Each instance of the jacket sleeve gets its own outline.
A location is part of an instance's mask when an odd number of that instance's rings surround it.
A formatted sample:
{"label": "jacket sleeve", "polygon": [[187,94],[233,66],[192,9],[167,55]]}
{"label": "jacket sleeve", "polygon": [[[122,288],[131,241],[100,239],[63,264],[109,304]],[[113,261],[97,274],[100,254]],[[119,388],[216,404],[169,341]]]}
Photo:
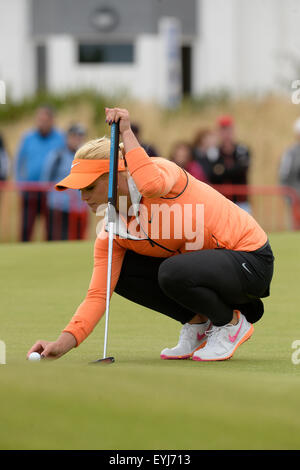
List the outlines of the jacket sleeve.
{"label": "jacket sleeve", "polygon": [[53,179],[53,174],[58,162],[59,162],[59,155],[58,151],[52,151],[46,156],[44,165],[42,171],[41,177],[41,181],[46,182],[56,181],[54,177]]}
{"label": "jacket sleeve", "polygon": [[230,178],[233,182],[238,183],[244,180],[247,180],[247,173],[249,168],[250,162],[250,152],[247,148],[243,148],[243,152],[239,153],[235,162],[235,163],[232,168],[227,168],[225,171],[226,177]]}
{"label": "jacket sleeve", "polygon": [[[107,233],[103,230],[96,240],[94,248],[94,265],[92,277],[90,283],[86,297],[77,309],[72,319],[63,331],[71,333],[75,338],[78,346],[93,330],[105,312],[106,304],[107,265],[108,255],[108,238]],[[114,239],[113,246],[112,268],[111,283],[111,289],[110,296],[111,296],[118,281],[124,257],[126,250],[118,245]]]}
{"label": "jacket sleeve", "polygon": [[128,152],[125,156],[129,171],[134,180],[138,190],[144,197],[151,198],[155,198],[164,196],[169,193],[178,181],[182,170],[174,163],[162,158],[150,158],[142,147],[139,147]]}

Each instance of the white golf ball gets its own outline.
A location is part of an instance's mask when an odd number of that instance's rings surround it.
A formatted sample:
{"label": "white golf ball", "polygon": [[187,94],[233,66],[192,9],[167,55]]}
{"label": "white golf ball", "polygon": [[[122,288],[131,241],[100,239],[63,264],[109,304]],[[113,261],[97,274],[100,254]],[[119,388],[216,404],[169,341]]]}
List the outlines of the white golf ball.
{"label": "white golf ball", "polygon": [[28,360],[33,361],[39,361],[41,360],[41,356],[40,354],[36,352],[33,352],[29,355]]}

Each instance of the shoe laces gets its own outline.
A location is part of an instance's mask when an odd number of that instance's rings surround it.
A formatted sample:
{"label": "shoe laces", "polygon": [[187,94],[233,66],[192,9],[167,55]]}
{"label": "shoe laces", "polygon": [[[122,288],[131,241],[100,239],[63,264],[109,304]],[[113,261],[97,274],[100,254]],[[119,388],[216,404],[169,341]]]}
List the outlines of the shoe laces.
{"label": "shoe laces", "polygon": [[191,340],[195,339],[195,334],[196,334],[193,327],[189,324],[188,323],[184,324],[181,330],[179,340],[182,341],[187,340]]}
{"label": "shoe laces", "polygon": [[210,329],[205,332],[205,334],[208,338],[207,343],[215,342],[219,339],[221,334],[223,333],[225,328],[229,328],[233,325],[230,324],[229,324],[222,326],[218,326],[212,325]]}

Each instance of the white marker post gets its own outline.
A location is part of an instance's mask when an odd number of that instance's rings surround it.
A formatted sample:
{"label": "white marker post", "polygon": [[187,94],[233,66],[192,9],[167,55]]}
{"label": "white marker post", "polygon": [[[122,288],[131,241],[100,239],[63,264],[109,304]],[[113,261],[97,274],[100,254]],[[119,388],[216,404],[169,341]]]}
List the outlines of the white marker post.
{"label": "white marker post", "polygon": [[175,108],[180,105],[182,97],[182,74],[181,51],[181,27],[180,22],[177,18],[169,17],[163,17],[159,22],[159,65],[158,69],[159,77],[159,100],[162,105],[167,108]]}

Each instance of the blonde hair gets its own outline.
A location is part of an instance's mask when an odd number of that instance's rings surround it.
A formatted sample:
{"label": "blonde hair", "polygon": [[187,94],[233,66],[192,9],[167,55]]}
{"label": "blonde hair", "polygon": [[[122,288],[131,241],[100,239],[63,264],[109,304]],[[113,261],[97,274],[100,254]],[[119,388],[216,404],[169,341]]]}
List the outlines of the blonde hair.
{"label": "blonde hair", "polygon": [[[109,159],[110,153],[110,139],[104,136],[104,137],[91,140],[87,142],[80,147],[75,154],[74,159]],[[119,158],[123,158],[125,156],[125,152],[123,143],[119,143]]]}

